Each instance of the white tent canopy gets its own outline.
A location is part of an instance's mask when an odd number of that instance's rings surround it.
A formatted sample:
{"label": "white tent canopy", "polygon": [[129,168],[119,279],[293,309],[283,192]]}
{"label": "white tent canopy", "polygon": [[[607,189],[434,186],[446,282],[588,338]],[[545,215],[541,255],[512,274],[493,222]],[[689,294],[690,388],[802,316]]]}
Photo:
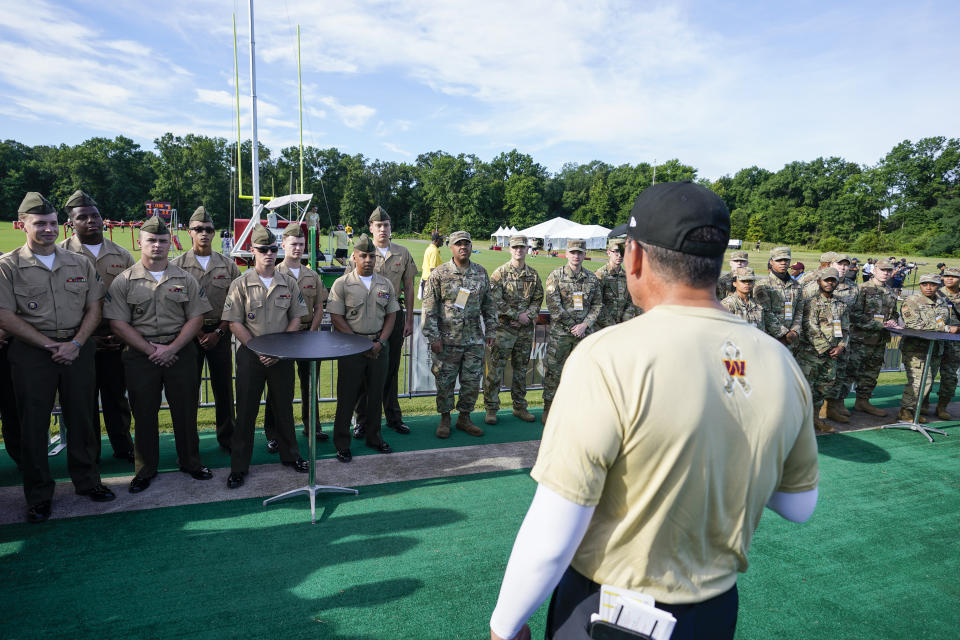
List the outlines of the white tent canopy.
{"label": "white tent canopy", "polygon": [[506,246],[509,242],[510,237],[519,233],[516,227],[505,227],[501,226],[490,236],[494,244],[500,246]]}
{"label": "white tent canopy", "polygon": [[565,249],[567,245],[567,241],[571,239],[584,239],[588,249],[605,249],[607,241],[607,235],[610,230],[599,225],[583,225],[561,217],[557,217],[517,232],[530,238],[542,239],[544,248]]}

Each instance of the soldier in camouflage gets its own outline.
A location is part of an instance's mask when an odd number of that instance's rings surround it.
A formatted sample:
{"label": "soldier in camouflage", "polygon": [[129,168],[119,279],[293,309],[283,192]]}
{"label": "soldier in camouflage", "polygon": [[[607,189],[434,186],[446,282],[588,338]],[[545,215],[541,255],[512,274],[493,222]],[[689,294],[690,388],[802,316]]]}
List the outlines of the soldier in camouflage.
{"label": "soldier in camouflage", "polygon": [[885,416],[887,412],[872,405],[870,401],[882,365],[889,336],[887,328],[897,328],[897,297],[887,284],[893,272],[893,264],[886,260],[881,260],[872,271],[873,277],[861,286],[850,311],[852,338],[847,371],[848,379],[856,381],[856,399],[854,410],[877,416]]}
{"label": "soldier in camouflage", "polygon": [[[754,299],[752,293],[756,276],[753,270],[749,268],[740,268],[733,271],[735,292],[724,298],[721,303],[726,309],[762,331],[767,331],[768,315],[763,308]],[[772,318],[768,321],[772,324],[774,320]]]}
{"label": "soldier in camouflage", "polygon": [[570,239],[566,252],[567,264],[555,270],[548,276],[545,289],[547,304],[551,318],[544,369],[543,392],[544,409],[541,418],[544,425],[560,379],[564,362],[577,344],[591,331],[601,310],[602,302],[600,282],[593,273],[581,267],[586,248],[585,240]]}
{"label": "soldier in camouflage", "polygon": [[[850,411],[845,408],[844,399],[848,394],[855,375],[854,370],[849,365],[853,345],[851,343],[846,350],[837,358],[836,363],[837,372],[834,386],[826,398],[826,417],[836,421],[844,423],[849,422]],[[845,254],[835,254],[835,258],[831,265],[839,273],[840,279],[833,293],[833,297],[843,302],[849,311],[853,306],[859,290],[858,284],[850,279],[850,273],[851,257]]]}
{"label": "soldier in camouflage", "polygon": [[[806,300],[803,311],[801,341],[796,355],[797,361],[810,385],[814,408],[819,407],[836,382],[836,360],[848,346],[850,340],[849,317],[846,307],[841,301],[833,297],[833,291],[841,278],[836,269],[829,267],[822,271],[818,280],[818,295]],[[822,433],[834,432],[833,428],[815,412],[814,423],[815,429]]]}
{"label": "soldier in camouflage", "polygon": [[[432,371],[436,380],[437,393],[436,402],[441,419],[435,434],[440,438],[450,437],[450,413],[454,407],[454,386],[459,375],[461,388],[456,407],[459,412],[456,428],[474,436],[483,436],[483,430],[471,421],[470,416],[478,398],[483,370],[484,344],[489,347],[493,345],[497,327],[495,309],[490,292],[490,284],[486,269],[470,260],[472,245],[470,234],[465,231],[456,231],[448,237],[454,259],[432,270],[424,291],[422,306],[422,332],[433,353]],[[486,339],[480,322],[481,316],[486,330]]]}
{"label": "soldier in camouflage", "polygon": [[638,308],[633,304],[629,293],[627,289],[625,272],[622,268],[625,238],[614,238],[609,240],[607,248],[608,262],[597,270],[595,274],[601,285],[602,308],[595,324],[596,329],[605,328],[633,318],[638,315]]}
{"label": "soldier in camouflage", "polygon": [[790,276],[788,272],[791,258],[791,248],[784,246],[771,249],[768,265],[770,273],[767,278],[756,283],[754,288],[753,297],[775,322],[768,324],[766,329],[769,334],[783,343],[792,353],[796,352],[799,342],[802,325],[803,299],[801,285]]}
{"label": "soldier in camouflage", "polygon": [[[928,375],[922,392],[920,385],[928,351],[928,341],[918,338],[904,337],[901,342],[901,352],[908,383],[904,386],[898,420],[912,423],[919,396],[927,400],[935,375],[939,368],[944,343],[940,341],[935,342],[930,358]],[[960,327],[948,324],[950,310],[945,299],[937,293],[941,281],[936,274],[927,274],[920,277],[919,282],[921,293],[912,295],[905,299],[901,308],[901,316],[904,327],[917,330],[956,333]],[[918,419],[921,424],[928,421],[921,414]]]}
{"label": "soldier in camouflage", "polygon": [[[958,376],[957,372],[960,367],[960,343],[951,341],[944,343],[944,350],[940,365],[940,382],[936,415],[942,420],[953,420],[952,416],[948,413],[947,408],[955,393],[958,381]],[[942,272],[941,279],[944,285],[938,292],[946,301],[949,308],[948,325],[955,326],[960,325],[960,267],[947,267]]]}
{"label": "soldier in camouflage", "polygon": [[498,317],[495,342],[486,352],[486,370],[484,379],[485,419],[486,424],[496,424],[500,405],[499,392],[506,362],[510,361],[512,370],[511,395],[513,406],[513,415],[527,422],[533,422],[536,418],[527,410],[526,391],[526,381],[533,341],[534,326],[543,298],[543,288],[538,272],[524,262],[528,248],[526,236],[517,235],[510,238],[511,260],[496,269],[490,277],[491,298]]}
{"label": "soldier in camouflage", "polygon": [[738,269],[748,267],[749,254],[745,251],[735,251],[731,256],[729,263],[731,270],[723,273],[719,277],[716,291],[717,299],[721,301],[729,295],[735,293],[734,282],[734,272]]}
{"label": "soldier in camouflage", "polygon": [[[803,275],[798,281],[801,287],[805,287],[810,284],[815,284],[818,280],[820,273],[825,269],[830,267],[835,260],[837,254],[834,252],[826,252],[820,256],[818,268]],[[816,287],[814,287],[814,295],[816,291]]]}

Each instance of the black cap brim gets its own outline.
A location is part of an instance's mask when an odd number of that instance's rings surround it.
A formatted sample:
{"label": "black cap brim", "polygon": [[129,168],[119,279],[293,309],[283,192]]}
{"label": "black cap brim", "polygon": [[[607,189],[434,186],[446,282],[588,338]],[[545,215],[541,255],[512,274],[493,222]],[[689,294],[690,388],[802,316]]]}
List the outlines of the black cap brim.
{"label": "black cap brim", "polygon": [[627,223],[624,223],[613,228],[608,234],[608,238],[614,238],[618,237],[625,236],[627,232]]}

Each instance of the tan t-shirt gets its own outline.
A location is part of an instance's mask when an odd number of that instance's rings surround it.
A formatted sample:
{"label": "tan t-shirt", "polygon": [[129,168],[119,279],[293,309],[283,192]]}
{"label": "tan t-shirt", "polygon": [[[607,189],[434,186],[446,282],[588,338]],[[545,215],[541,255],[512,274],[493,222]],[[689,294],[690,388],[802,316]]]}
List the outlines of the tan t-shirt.
{"label": "tan t-shirt", "polygon": [[391,283],[381,275],[373,274],[369,292],[355,270],[337,279],[332,285],[327,305],[328,313],[342,315],[353,332],[374,337],[383,327],[385,316],[400,309]]}
{"label": "tan t-shirt", "polygon": [[110,286],[102,317],[108,320],[119,320],[127,323],[148,340],[160,339],[167,340],[174,338],[181,330],[186,322],[209,311],[211,306],[195,277],[169,262],[161,278],[158,282],[140,261],[116,277]]}
{"label": "tan t-shirt", "polygon": [[737,572],[747,570],[747,550],[763,510],[773,491],[802,492],[816,488],[818,479],[817,450],[813,428],[811,393],[802,373],[785,346],[723,310],[661,305],[630,321],[606,329],[585,339],[567,360],[531,477],[565,498],[596,510],[571,566],[591,580],[646,592],[658,601],[673,604],[699,602],[723,593],[735,584]]}
{"label": "tan t-shirt", "polygon": [[275,271],[269,292],[265,287],[255,269],[250,267],[240,278],[233,281],[227,296],[222,316],[225,321],[242,323],[255,336],[284,332],[294,317],[298,319],[306,314],[306,307],[294,277]]}
{"label": "tan t-shirt", "polygon": [[211,252],[206,270],[202,267],[192,249],[173,259],[171,263],[177,265],[196,279],[205,293],[211,306],[211,310],[204,315],[205,322],[220,322],[223,307],[231,282],[240,276],[240,271],[235,261],[215,251]]}

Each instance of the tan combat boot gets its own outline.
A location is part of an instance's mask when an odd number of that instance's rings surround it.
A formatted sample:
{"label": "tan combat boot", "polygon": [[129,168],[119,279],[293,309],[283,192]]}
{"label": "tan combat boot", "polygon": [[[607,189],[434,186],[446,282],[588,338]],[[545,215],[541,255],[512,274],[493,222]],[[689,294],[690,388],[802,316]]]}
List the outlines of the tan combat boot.
{"label": "tan combat boot", "polygon": [[880,417],[883,417],[887,415],[886,411],[872,405],[869,401],[869,399],[863,398],[857,398],[853,408],[857,411]]}
{"label": "tan combat boot", "polygon": [[825,422],[816,416],[813,421],[815,430],[818,433],[831,433],[835,432],[835,428]]}
{"label": "tan combat boot", "polygon": [[436,431],[436,435],[438,438],[447,439],[450,435],[451,421],[450,412],[441,414],[441,418]]}
{"label": "tan combat boot", "polygon": [[484,422],[489,425],[494,425],[498,423],[497,410],[495,409],[487,409]]}
{"label": "tan combat boot", "polygon": [[525,407],[521,409],[513,409],[513,415],[519,419],[526,422],[534,422],[536,419],[534,415],[529,412]]}
{"label": "tan combat boot", "polygon": [[842,405],[842,401],[838,400],[827,400],[827,413],[826,417],[831,420],[841,423],[848,423],[849,419],[837,408],[838,403]]}
{"label": "tan combat boot", "polygon": [[484,433],[482,429],[473,423],[468,412],[461,412],[455,425],[456,429],[461,430],[472,436],[482,436]]}
{"label": "tan combat boot", "polygon": [[938,403],[936,410],[936,416],[941,420],[946,421],[950,421],[954,419],[948,412],[946,403]]}
{"label": "tan combat boot", "polygon": [[[914,418],[914,411],[901,407],[898,416],[898,420],[903,422],[912,423]],[[928,419],[921,413],[917,419],[918,423],[924,424],[928,422]]]}
{"label": "tan combat boot", "polygon": [[847,417],[849,417],[853,414],[846,408],[843,399],[834,399],[836,400],[828,401],[828,403],[834,403],[835,411]]}
{"label": "tan combat boot", "polygon": [[828,404],[826,400],[824,400],[819,409],[818,413],[819,419],[823,420],[827,418],[827,410]]}

